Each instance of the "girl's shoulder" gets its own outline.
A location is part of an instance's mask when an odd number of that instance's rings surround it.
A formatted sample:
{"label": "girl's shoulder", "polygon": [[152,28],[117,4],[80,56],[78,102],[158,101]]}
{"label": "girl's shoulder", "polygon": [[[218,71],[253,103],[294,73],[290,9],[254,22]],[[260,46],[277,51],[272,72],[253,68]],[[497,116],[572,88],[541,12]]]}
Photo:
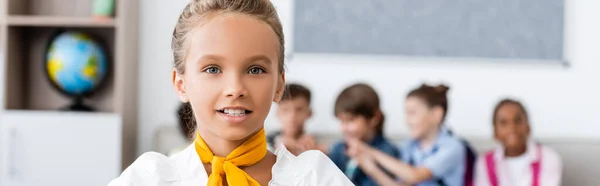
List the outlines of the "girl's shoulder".
{"label": "girl's shoulder", "polygon": [[[169,159],[167,157],[161,154],[154,152],[148,152],[143,154],[139,157],[128,167],[122,172],[120,176],[110,182],[107,186],[115,186],[136,185],[140,184],[141,185],[147,184],[151,182],[157,182],[159,179],[159,175],[158,171],[164,162],[169,162],[165,159]],[[143,179],[137,179],[139,178],[145,178]]]}
{"label": "girl's shoulder", "polygon": [[207,181],[207,176],[199,159],[190,155],[194,150],[194,146],[190,145],[184,150],[169,157],[156,152],[147,152],[141,155],[116,178],[107,185],[112,186],[139,185],[171,185],[168,183],[181,183],[186,180]]}
{"label": "girl's shoulder", "polygon": [[306,151],[297,156],[295,156],[283,147],[276,150],[275,153],[277,160],[272,169],[272,179],[270,185],[313,185],[310,183],[318,183],[318,185],[339,185],[343,186],[348,185],[353,185],[351,182],[323,152],[316,150],[312,150]]}

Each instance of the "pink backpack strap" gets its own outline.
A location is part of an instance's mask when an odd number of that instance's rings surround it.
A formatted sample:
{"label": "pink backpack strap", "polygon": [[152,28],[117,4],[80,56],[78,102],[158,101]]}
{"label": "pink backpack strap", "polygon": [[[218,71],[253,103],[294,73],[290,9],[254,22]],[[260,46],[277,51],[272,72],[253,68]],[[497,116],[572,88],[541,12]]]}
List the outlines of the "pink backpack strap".
{"label": "pink backpack strap", "polygon": [[533,186],[539,186],[540,178],[541,165],[542,157],[542,147],[541,145],[537,145],[536,152],[538,157],[536,161],[531,164],[532,169],[533,173]]}
{"label": "pink backpack strap", "polygon": [[491,186],[498,186],[498,181],[496,173],[496,164],[494,158],[494,150],[487,152],[485,156],[487,170],[488,178],[490,182]]}

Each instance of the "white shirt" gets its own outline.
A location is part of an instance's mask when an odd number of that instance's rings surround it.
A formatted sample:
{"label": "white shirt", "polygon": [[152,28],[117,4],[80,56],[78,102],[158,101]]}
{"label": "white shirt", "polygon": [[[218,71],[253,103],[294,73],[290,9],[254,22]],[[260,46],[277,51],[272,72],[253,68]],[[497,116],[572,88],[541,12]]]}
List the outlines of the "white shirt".
{"label": "white shirt", "polygon": [[[534,142],[529,142],[525,153],[519,157],[507,158],[504,155],[504,149],[500,147],[494,150],[494,160],[496,164],[496,174],[499,186],[532,186],[533,180],[533,172],[531,168],[531,164],[539,159],[537,152],[537,146]],[[562,170],[562,163],[559,155],[553,150],[543,145],[541,150],[542,156],[539,182],[540,186],[561,186]],[[491,186],[488,175],[485,157],[485,155],[480,155],[475,166],[475,186]]]}
{"label": "white shirt", "polygon": [[[523,175],[528,174],[530,173],[528,171],[531,167],[531,163],[526,153],[516,157],[506,157],[504,161],[506,163],[506,167],[508,171],[508,185],[516,185],[520,182]],[[530,179],[528,185],[532,185],[531,181]]]}
{"label": "white shirt", "polygon": [[[110,182],[107,186],[194,186],[207,185],[208,180],[208,176],[195,149],[195,145],[193,144],[182,151],[170,157],[154,152],[148,152],[143,154],[118,177]],[[326,155],[319,151],[307,151],[296,157],[284,148],[278,148],[275,152],[277,159],[272,169],[272,179],[268,184],[272,186],[327,186],[331,185],[342,186],[349,186],[353,185],[349,179],[344,175]]]}

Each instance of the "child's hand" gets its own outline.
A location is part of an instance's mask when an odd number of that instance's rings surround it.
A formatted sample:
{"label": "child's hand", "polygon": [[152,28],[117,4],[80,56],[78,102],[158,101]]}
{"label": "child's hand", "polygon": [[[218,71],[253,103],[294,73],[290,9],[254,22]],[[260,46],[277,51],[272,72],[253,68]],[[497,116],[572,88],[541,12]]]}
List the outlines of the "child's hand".
{"label": "child's hand", "polygon": [[347,155],[354,159],[359,159],[364,157],[362,156],[367,156],[369,155],[368,150],[369,152],[369,148],[368,145],[358,139],[348,139],[347,141],[346,139],[347,149]]}
{"label": "child's hand", "polygon": [[288,151],[295,155],[298,155],[301,151],[299,143],[295,141],[292,139],[286,139],[282,141],[284,145]]}
{"label": "child's hand", "polygon": [[318,149],[318,146],[315,141],[313,137],[308,135],[304,135],[306,136],[303,136],[299,139],[295,139],[289,138],[284,140],[284,144],[289,151],[294,155],[298,155],[305,151],[310,150],[314,150]]}
{"label": "child's hand", "polygon": [[364,170],[367,171],[377,168],[376,163],[371,155],[369,151],[370,147],[365,143],[357,139],[351,139],[346,142],[348,146],[347,152],[348,156],[349,156],[358,163],[359,167]]}
{"label": "child's hand", "polygon": [[298,142],[302,149],[307,150],[312,150],[316,149],[316,143],[313,137],[309,135],[303,135],[298,141]]}
{"label": "child's hand", "polygon": [[358,163],[358,166],[363,170],[367,172],[371,172],[373,170],[378,168],[376,163],[372,156],[363,156],[355,161],[359,162]]}

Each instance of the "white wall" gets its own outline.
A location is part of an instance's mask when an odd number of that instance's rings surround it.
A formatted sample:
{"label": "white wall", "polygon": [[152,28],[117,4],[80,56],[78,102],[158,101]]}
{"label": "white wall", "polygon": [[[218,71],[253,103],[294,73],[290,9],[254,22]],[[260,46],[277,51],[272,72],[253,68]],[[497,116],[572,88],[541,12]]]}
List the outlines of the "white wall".
{"label": "white wall", "polygon": [[[569,69],[559,65],[521,64],[510,64],[496,65],[493,60],[481,59],[426,59],[374,56],[314,55],[303,54],[294,56],[287,64],[287,80],[303,83],[312,89],[314,96],[313,104],[315,115],[308,125],[310,131],[335,132],[339,129],[332,113],[334,99],[344,86],[360,81],[372,84],[380,93],[387,118],[386,128],[388,135],[401,134],[406,132],[403,122],[403,98],[408,91],[423,82],[443,82],[450,85],[450,112],[448,116],[448,122],[457,133],[477,137],[489,137],[491,133],[490,123],[493,106],[503,96],[514,96],[524,101],[531,115],[535,136],[543,137],[600,138],[600,126],[597,122],[597,117],[600,113],[600,38],[600,24],[598,24],[600,1],[594,0],[567,0],[566,21],[566,55],[570,64]],[[158,125],[175,123],[175,111],[178,101],[170,83],[171,57],[169,49],[172,29],[179,13],[187,1],[146,0],[141,2],[140,50],[140,134],[138,153],[151,150],[153,133]],[[289,0],[273,0],[280,9],[280,16],[283,21],[287,38],[287,47],[291,46],[291,27],[293,2]],[[276,128],[275,118],[271,114],[265,123],[268,129]]]}

